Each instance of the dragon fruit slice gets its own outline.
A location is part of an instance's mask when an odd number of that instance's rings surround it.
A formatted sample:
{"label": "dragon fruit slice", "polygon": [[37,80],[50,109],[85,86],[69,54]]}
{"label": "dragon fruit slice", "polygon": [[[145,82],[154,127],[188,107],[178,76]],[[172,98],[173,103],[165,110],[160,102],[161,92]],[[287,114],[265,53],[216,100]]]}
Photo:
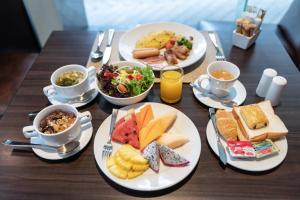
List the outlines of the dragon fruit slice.
{"label": "dragon fruit slice", "polygon": [[155,141],[151,143],[143,150],[143,155],[149,162],[150,168],[157,173],[159,172],[159,166],[160,162],[159,149],[158,145]]}
{"label": "dragon fruit slice", "polygon": [[179,167],[187,166],[189,163],[189,161],[185,159],[185,158],[181,156],[173,150],[170,148],[164,145],[159,145],[159,153],[162,160],[164,164],[168,166]]}

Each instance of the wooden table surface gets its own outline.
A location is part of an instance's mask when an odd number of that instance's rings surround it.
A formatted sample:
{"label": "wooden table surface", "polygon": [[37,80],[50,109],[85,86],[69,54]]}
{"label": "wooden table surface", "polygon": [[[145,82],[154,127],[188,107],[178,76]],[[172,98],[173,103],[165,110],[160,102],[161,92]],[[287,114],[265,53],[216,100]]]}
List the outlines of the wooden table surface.
{"label": "wooden table surface", "polygon": [[[33,152],[15,150],[0,144],[0,199],[133,199],[141,197],[155,197],[159,199],[249,199],[300,199],[300,193],[300,106],[300,75],[275,34],[273,26],[265,26],[255,45],[246,51],[231,46],[231,30],[222,29],[219,33],[228,60],[238,65],[241,71],[240,81],[245,85],[248,94],[245,103],[253,103],[262,100],[255,95],[255,89],[264,68],[271,67],[277,70],[279,74],[286,77],[288,81],[288,85],[284,92],[280,106],[276,107],[276,112],[282,119],[289,130],[288,139],[288,155],[282,164],[273,170],[261,173],[249,173],[240,171],[229,166],[224,169],[220,166],[216,157],[209,147],[205,135],[206,126],[208,121],[208,108],[197,101],[193,95],[192,91],[186,84],[184,87],[182,100],[173,106],[186,114],[195,124],[201,136],[202,147],[200,161],[191,175],[181,183],[171,188],[156,192],[138,192],[125,189],[114,184],[107,180],[97,167],[93,152],[93,139],[89,144],[79,155],[63,161],[53,162],[38,158]],[[8,138],[25,141],[22,132],[22,127],[33,123],[27,117],[27,112],[39,110],[48,105],[47,99],[42,93],[42,88],[50,83],[49,79],[52,72],[62,65],[74,63],[84,65],[88,57],[96,32],[65,32],[53,32],[43,50],[32,67],[0,122],[0,137],[1,141]],[[92,103],[80,109],[80,111],[90,110],[93,117],[94,136],[98,128],[104,119],[110,114],[113,107],[99,95]],[[159,85],[155,85],[146,101],[161,102],[159,96]]]}

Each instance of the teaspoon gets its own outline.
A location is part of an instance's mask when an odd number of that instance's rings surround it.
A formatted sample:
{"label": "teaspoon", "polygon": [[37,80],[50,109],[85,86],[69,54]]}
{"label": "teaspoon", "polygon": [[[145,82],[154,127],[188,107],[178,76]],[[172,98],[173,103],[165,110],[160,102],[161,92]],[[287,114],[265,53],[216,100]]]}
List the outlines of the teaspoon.
{"label": "teaspoon", "polygon": [[101,44],[103,40],[105,33],[106,32],[100,32],[98,38],[98,40],[97,49],[91,53],[91,59],[93,62],[97,62],[101,60],[103,57],[103,52],[100,50]]}

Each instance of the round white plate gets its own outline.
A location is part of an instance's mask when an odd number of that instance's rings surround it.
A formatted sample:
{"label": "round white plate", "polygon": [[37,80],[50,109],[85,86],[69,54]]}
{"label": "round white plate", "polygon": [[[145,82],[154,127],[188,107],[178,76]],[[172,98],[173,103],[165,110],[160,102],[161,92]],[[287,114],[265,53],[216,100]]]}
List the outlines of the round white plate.
{"label": "round white plate", "polygon": [[[76,154],[82,150],[89,142],[92,137],[93,130],[92,123],[89,123],[85,125],[83,131],[82,129],[81,135],[78,141],[80,142],[80,145],[76,149],[71,152],[67,154],[63,155],[58,154],[57,152],[53,150],[33,148],[32,149],[36,155],[42,158],[50,160],[59,160],[67,158],[72,156]],[[43,142],[40,138],[36,137],[32,137],[30,141],[31,143],[42,144],[43,144]]]}
{"label": "round white plate", "polygon": [[[161,160],[159,173],[156,173],[150,169],[149,169],[142,175],[134,179],[126,180],[119,179],[111,174],[108,170],[106,166],[106,160],[102,159],[102,150],[105,143],[107,142],[108,138],[111,116],[107,117],[103,122],[99,128],[96,134],[94,141],[94,153],[96,161],[99,167],[104,174],[110,179],[114,182],[126,188],[141,191],[152,191],[164,189],[174,185],[178,183],[188,176],[196,166],[198,161],[200,157],[201,149],[201,145],[200,136],[198,131],[194,124],[185,114],[178,110],[170,106],[164,104],[156,103],[150,103],[152,107],[155,117],[159,116],[167,112],[172,111],[177,111],[177,118],[171,129],[175,129],[179,133],[185,134],[189,138],[189,142],[181,147],[174,150],[191,162],[185,167],[170,167],[164,166]],[[137,108],[143,105],[143,103],[137,104],[125,107],[119,110],[118,119],[124,116],[130,108]],[[121,145],[117,143],[113,142],[113,151],[115,152]]]}
{"label": "round white plate", "polygon": [[[240,105],[245,101],[247,94],[246,90],[243,84],[238,80],[234,83],[234,84],[230,91],[229,95],[225,98],[235,101],[238,105]],[[197,90],[198,89],[193,88],[193,92],[196,98],[202,103],[209,107],[211,107],[219,109],[232,109],[229,107],[225,106],[219,102],[209,97],[203,96],[202,93]],[[208,80],[204,80],[202,83],[202,87],[207,87],[209,83],[208,84]],[[196,79],[194,83],[198,83]]]}
{"label": "round white plate", "polygon": [[[95,88],[95,91],[93,92],[91,97],[88,101],[80,103],[77,103],[69,104],[77,108],[86,105],[96,98],[98,94],[98,92],[96,88],[97,87],[96,84],[96,80],[90,84],[90,88],[89,89]],[[50,103],[54,105],[65,104],[65,103],[60,101],[59,96],[54,95],[53,97],[51,96],[47,97]]]}
{"label": "round white plate", "polygon": [[[272,169],[279,165],[281,163],[282,163],[285,158],[287,154],[288,148],[286,137],[281,138],[281,139],[274,142],[280,150],[278,154],[272,156],[259,159],[250,160],[233,158],[232,159],[226,149],[226,152],[228,164],[239,169],[247,171],[256,172],[264,171]],[[217,140],[216,134],[211,119],[208,123],[206,131],[206,136],[209,144],[212,149],[216,155],[218,155]],[[221,138],[220,137],[222,145],[225,147],[227,146],[225,141]]]}
{"label": "round white plate", "polygon": [[[204,37],[200,32],[189,26],[177,23],[167,22],[169,23],[159,23],[147,24],[141,25],[129,31],[122,35],[119,42],[119,51],[121,55],[125,60],[130,61],[134,60],[138,62],[140,61],[132,57],[132,51],[135,47],[135,45],[138,40],[152,32],[156,32],[166,30],[173,31],[177,34],[184,35],[182,36],[188,37],[193,36],[193,47],[187,59],[183,61],[179,61],[177,65],[183,68],[189,66],[193,64],[202,58],[206,51],[207,45],[206,41]],[[152,66],[154,70],[160,70],[164,66],[169,65],[165,62],[159,67]],[[169,69],[175,68],[170,66]]]}

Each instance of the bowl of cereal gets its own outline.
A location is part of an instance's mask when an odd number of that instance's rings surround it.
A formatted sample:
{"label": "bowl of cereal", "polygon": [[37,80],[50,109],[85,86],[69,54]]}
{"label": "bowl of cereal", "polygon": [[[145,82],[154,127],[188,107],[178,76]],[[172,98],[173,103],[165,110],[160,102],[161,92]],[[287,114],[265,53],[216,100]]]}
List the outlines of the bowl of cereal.
{"label": "bowl of cereal", "polygon": [[71,142],[71,141],[79,139],[81,132],[83,126],[91,121],[91,115],[89,111],[84,112],[82,113],[78,112],[76,108],[70,105],[65,104],[63,105],[52,105],[45,108],[38,113],[33,122],[33,125],[24,127],[23,129],[23,133],[26,138],[39,137],[43,142],[45,144],[52,146],[60,146],[67,143]]}

